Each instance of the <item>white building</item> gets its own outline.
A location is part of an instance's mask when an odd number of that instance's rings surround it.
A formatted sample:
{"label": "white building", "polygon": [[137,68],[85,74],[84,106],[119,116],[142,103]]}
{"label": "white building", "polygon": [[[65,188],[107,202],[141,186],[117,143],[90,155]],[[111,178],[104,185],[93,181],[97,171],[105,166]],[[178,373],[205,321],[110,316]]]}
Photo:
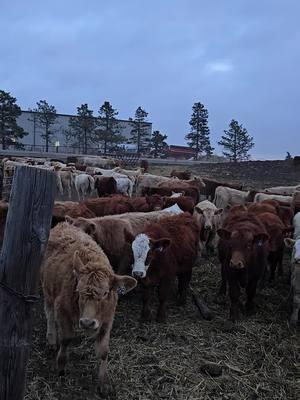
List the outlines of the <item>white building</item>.
{"label": "white building", "polygon": [[[45,151],[45,141],[41,136],[44,132],[42,128],[40,127],[36,118],[37,113],[30,111],[22,111],[22,113],[17,120],[18,125],[24,129],[29,134],[20,140],[25,146],[26,151],[27,150]],[[51,143],[49,146],[49,152],[56,151],[58,150],[63,153],[78,153],[80,149],[70,146],[66,141],[66,137],[64,133],[69,129],[69,119],[75,115],[58,114],[54,124],[50,128],[51,132],[55,133],[50,137]],[[129,139],[133,128],[132,123],[128,120],[118,120],[120,128],[122,128],[120,132],[126,139]],[[97,152],[97,145],[93,144],[88,152],[92,154]],[[152,131],[152,123],[148,122],[146,124],[149,131],[149,138],[151,137]]]}

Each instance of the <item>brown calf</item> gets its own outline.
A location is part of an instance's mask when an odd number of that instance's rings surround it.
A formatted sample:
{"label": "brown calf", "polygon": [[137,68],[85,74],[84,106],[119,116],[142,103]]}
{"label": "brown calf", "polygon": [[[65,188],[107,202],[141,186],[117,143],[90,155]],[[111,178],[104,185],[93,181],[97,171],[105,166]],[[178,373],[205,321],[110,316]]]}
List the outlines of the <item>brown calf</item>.
{"label": "brown calf", "polygon": [[41,270],[41,277],[44,296],[44,302],[47,321],[47,340],[50,345],[55,346],[59,343],[59,350],[57,356],[57,366],[60,374],[64,374],[67,357],[67,347],[74,335],[74,323],[78,323],[80,328],[91,334],[95,339],[96,353],[100,360],[99,375],[100,390],[104,390],[105,378],[106,374],[110,335],[119,293],[125,294],[136,286],[136,280],[128,276],[119,276],[114,273],[106,256],[100,247],[86,234],[79,229],[67,223],[61,223],[51,230],[47,248]]}

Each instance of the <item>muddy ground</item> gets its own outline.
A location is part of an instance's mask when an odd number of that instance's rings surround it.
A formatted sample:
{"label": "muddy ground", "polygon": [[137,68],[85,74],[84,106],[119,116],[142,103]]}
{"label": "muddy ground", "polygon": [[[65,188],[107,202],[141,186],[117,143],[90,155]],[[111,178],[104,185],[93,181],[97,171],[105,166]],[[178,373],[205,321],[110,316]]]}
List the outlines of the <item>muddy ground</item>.
{"label": "muddy ground", "polygon": [[[299,332],[291,331],[287,323],[289,312],[288,296],[289,292],[288,275],[289,253],[285,257],[283,277],[277,277],[274,282],[258,293],[256,300],[258,305],[256,314],[250,317],[242,316],[240,321],[234,325],[228,322],[228,304],[217,304],[215,300],[220,274],[217,258],[203,260],[199,265],[195,266],[192,282],[193,287],[201,292],[214,314],[212,322],[203,320],[190,297],[185,307],[177,307],[175,300],[175,286],[169,305],[169,318],[166,324],[149,323],[143,324],[139,323],[140,303],[138,296],[123,297],[118,306],[111,338],[111,349],[108,369],[111,388],[109,399],[136,400],[168,399],[181,400],[211,399],[220,400],[253,400],[258,399],[291,400],[300,398],[300,351]],[[57,376],[53,354],[47,352],[45,345],[46,324],[41,300],[35,310],[34,328],[31,354],[28,366],[26,400],[92,400],[101,398],[96,391],[97,360],[94,355],[92,342],[87,338],[79,344],[71,346],[67,375],[61,378]],[[203,366],[210,362],[218,365],[217,376],[208,375]],[[258,185],[259,181],[252,184]]]}

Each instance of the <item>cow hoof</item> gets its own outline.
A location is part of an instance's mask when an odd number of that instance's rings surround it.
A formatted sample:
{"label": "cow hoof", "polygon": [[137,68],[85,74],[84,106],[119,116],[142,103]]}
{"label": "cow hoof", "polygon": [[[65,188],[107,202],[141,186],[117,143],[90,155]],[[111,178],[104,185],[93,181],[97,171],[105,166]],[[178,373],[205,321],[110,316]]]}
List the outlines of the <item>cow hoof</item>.
{"label": "cow hoof", "polygon": [[144,323],[149,322],[151,322],[151,313],[147,314],[149,313],[146,313],[142,314],[140,318],[140,322]]}
{"label": "cow hoof", "polygon": [[221,293],[220,293],[216,295],[215,301],[217,304],[222,305],[226,303],[226,295]]}
{"label": "cow hoof", "polygon": [[246,303],[245,307],[245,311],[246,315],[250,316],[254,314],[255,312],[255,305],[252,303]]}
{"label": "cow hoof", "polygon": [[297,326],[297,320],[291,319],[290,318],[289,325],[292,330],[296,330]]}
{"label": "cow hoof", "polygon": [[182,306],[186,305],[186,298],[184,297],[185,298],[179,297],[177,300],[177,304],[178,306]]}
{"label": "cow hoof", "polygon": [[46,343],[46,349],[45,347],[46,354],[50,356],[56,353],[57,351],[57,345],[55,344],[56,345],[51,345],[48,343]]}
{"label": "cow hoof", "polygon": [[158,315],[156,319],[157,322],[160,323],[165,323],[166,321],[166,316],[164,315]]}
{"label": "cow hoof", "polygon": [[101,398],[105,398],[112,394],[112,390],[111,386],[107,383],[103,383],[105,384],[98,385],[97,390],[98,393]]}

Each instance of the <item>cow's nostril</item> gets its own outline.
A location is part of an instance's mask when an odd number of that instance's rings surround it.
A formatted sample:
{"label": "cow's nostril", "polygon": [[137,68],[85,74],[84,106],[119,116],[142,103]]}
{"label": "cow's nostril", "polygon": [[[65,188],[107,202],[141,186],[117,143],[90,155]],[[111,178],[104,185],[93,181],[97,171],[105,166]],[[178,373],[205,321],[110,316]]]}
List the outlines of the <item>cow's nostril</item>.
{"label": "cow's nostril", "polygon": [[81,328],[89,329],[93,329],[95,326],[95,320],[86,318],[81,318],[79,322]]}
{"label": "cow's nostril", "polygon": [[140,278],[143,277],[143,272],[138,271],[134,271],[133,274],[133,276]]}

